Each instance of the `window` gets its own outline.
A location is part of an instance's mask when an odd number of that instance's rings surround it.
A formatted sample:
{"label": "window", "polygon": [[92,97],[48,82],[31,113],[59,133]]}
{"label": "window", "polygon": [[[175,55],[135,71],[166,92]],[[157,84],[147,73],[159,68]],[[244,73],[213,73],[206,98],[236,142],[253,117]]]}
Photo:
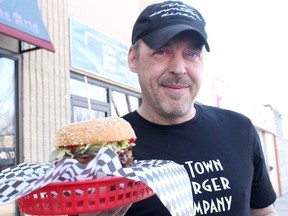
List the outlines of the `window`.
{"label": "window", "polygon": [[1,57],[0,60],[0,108],[1,106],[0,113],[0,117],[1,115],[0,122],[0,171],[8,167],[15,165],[16,161],[15,160],[15,138],[16,132],[15,134],[16,129],[15,114],[15,83],[15,64],[14,60],[5,57]]}
{"label": "window", "polygon": [[[20,113],[19,106],[20,102],[18,96],[18,89],[20,88],[18,80],[19,78],[19,62],[20,57],[10,57],[10,55],[5,56],[6,52],[0,53],[0,115],[1,116],[0,121],[0,172],[9,167],[15,166],[19,161],[20,150],[18,145],[19,141],[19,118],[18,113]],[[14,202],[4,205],[0,205],[1,216],[4,212],[4,215],[19,215],[19,211],[16,206]]]}
{"label": "window", "polygon": [[96,118],[111,116],[122,116],[129,112],[136,110],[139,107],[141,98],[140,93],[103,82],[100,81],[87,76],[74,73],[71,73],[70,81],[70,85],[72,117],[71,116],[72,122],[81,121]]}
{"label": "window", "polygon": [[112,104],[111,103],[112,110],[112,114],[115,116],[122,116],[129,112],[131,112],[137,109],[139,106],[140,105],[139,98],[128,94],[112,90],[111,98]]}
{"label": "window", "polygon": [[87,120],[96,118],[105,117],[109,116],[110,114],[109,104],[105,103],[102,103],[98,101],[92,100],[87,99],[89,98],[84,97],[80,97],[75,95],[71,95],[72,121],[73,122],[75,122]]}

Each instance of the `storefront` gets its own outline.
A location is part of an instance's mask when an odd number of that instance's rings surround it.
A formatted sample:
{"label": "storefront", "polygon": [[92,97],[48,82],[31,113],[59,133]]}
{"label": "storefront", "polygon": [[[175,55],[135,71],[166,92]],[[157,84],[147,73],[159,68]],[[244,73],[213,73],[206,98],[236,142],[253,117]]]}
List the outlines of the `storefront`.
{"label": "storefront", "polygon": [[[54,47],[50,40],[48,33],[42,19],[41,13],[38,6],[37,0],[23,0],[19,1],[15,0],[2,0],[0,3],[0,104],[1,108],[0,113],[0,171],[7,168],[15,165],[24,160],[22,140],[23,142],[23,130],[21,129],[23,125],[23,94],[22,96],[23,88],[22,81],[23,83],[23,53],[30,52],[40,49],[44,49],[53,52],[55,51]],[[0,208],[1,213],[8,216],[19,213],[14,203],[6,205],[1,205]],[[28,4],[29,6],[29,10],[26,9]]]}
{"label": "storefront", "polygon": [[[120,116],[136,109],[141,104],[140,92],[136,75],[130,72],[127,65],[127,55],[129,42],[125,43],[118,38],[112,37],[114,29],[106,25],[106,30],[102,31],[97,25],[101,26],[103,14],[110,9],[109,5],[101,3],[102,10],[93,0],[86,3],[96,8],[89,13],[91,17],[98,16],[92,23],[87,22],[86,11],[80,9],[84,5],[78,1],[56,0],[51,1],[39,0],[1,0],[0,5],[0,103],[1,107],[0,134],[0,170],[25,162],[39,163],[48,161],[50,154],[55,148],[54,136],[58,129],[69,122],[108,116]],[[6,205],[0,205],[1,215],[21,215],[14,201]],[[125,8],[130,7],[130,13],[138,13],[138,3],[121,2],[115,1],[118,6],[112,9],[115,17],[119,15],[115,13],[119,7]],[[129,39],[129,31],[125,34],[117,34]],[[129,21],[131,16],[122,16]],[[121,32],[122,27],[116,24]],[[123,26],[128,24],[124,21]]]}

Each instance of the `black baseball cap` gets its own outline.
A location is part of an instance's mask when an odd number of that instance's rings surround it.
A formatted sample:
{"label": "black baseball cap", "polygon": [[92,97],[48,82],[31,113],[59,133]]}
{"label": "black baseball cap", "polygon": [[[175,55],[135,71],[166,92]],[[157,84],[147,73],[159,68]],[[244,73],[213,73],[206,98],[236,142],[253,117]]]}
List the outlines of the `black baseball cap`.
{"label": "black baseball cap", "polygon": [[150,5],[143,10],[136,21],[133,28],[132,35],[132,44],[135,44],[141,38],[150,48],[154,49],[158,49],[165,45],[168,41],[178,34],[185,31],[192,31],[198,33],[204,44],[207,51],[209,52],[210,48],[207,39],[207,34],[205,30],[205,21],[201,14],[194,8],[180,1],[173,1],[169,0],[171,1],[167,1]]}

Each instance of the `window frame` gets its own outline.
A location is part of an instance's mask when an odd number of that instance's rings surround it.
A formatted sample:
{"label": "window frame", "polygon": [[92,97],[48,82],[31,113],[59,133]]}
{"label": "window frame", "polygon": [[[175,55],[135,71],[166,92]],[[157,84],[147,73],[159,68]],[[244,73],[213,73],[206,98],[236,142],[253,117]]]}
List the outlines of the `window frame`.
{"label": "window frame", "polygon": [[[141,102],[141,93],[136,90],[131,90],[127,88],[126,88],[116,84],[118,83],[113,84],[108,81],[110,80],[103,80],[98,78],[91,75],[87,75],[86,73],[79,73],[72,71],[70,71],[70,79],[75,79],[79,81],[85,82],[85,76],[86,76],[88,84],[97,86],[106,89],[106,102],[100,101],[101,100],[90,99],[92,111],[93,110],[103,111],[107,113],[107,117],[112,115],[112,109],[111,111],[112,103],[112,91],[116,91],[125,95],[126,97],[131,96],[138,98],[138,106],[140,106]],[[73,122],[73,108],[75,105],[80,107],[87,108],[88,108],[87,102],[88,98],[86,97],[78,96],[70,93],[71,102],[71,122]]]}

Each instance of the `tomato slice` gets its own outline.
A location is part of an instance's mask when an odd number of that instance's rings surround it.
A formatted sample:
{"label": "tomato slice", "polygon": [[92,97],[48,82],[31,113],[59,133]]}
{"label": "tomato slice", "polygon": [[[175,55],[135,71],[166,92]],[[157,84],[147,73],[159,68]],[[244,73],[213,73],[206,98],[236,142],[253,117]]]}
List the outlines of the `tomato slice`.
{"label": "tomato slice", "polygon": [[129,141],[129,143],[133,143],[137,140],[135,138],[131,138]]}
{"label": "tomato slice", "polygon": [[68,145],[70,146],[65,146],[66,149],[72,150],[77,148],[77,145]]}

